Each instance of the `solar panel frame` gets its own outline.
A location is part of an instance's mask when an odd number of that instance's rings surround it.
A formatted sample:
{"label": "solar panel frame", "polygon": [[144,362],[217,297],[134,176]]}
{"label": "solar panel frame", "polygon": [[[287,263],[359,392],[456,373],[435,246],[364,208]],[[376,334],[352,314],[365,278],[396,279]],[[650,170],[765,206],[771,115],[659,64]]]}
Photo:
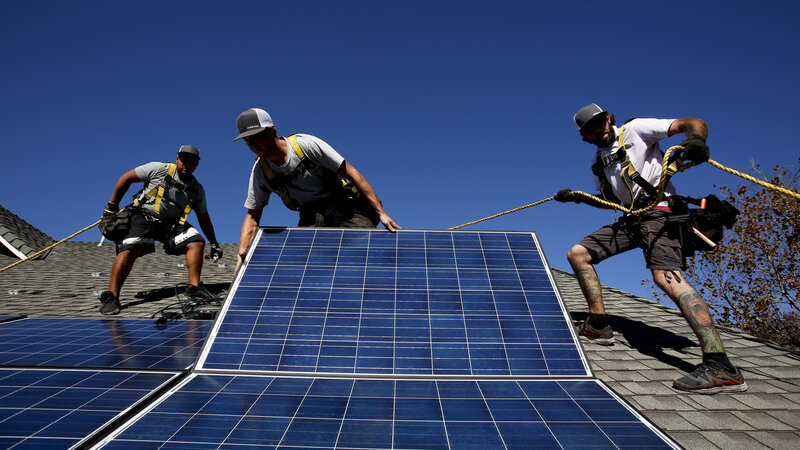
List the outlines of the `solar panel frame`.
{"label": "solar panel frame", "polygon": [[399,448],[524,447],[534,445],[544,447],[570,447],[585,445],[613,448],[681,448],[658,429],[647,421],[602,382],[594,379],[477,380],[326,378],[195,373],[168,392],[101,442],[100,446],[111,449],[153,445],[177,446],[190,448],[234,446],[281,448]]}
{"label": "solar panel frame", "polygon": [[182,370],[192,366],[211,327],[211,323],[204,321],[174,321],[162,326],[157,325],[151,320],[125,319],[76,319],[54,318],[28,318],[0,324],[0,366],[29,367],[77,367]]}
{"label": "solar panel frame", "polygon": [[[591,376],[591,369],[571,325],[570,321],[535,232],[406,230],[390,233],[383,230],[264,228],[258,230],[194,370],[232,370],[259,373],[316,373],[415,376]],[[414,335],[402,336],[403,332],[414,328],[392,327],[401,334],[389,336],[389,322],[405,324],[433,323],[429,342],[414,342]],[[247,338],[226,336],[230,323],[242,328],[244,323],[253,327]],[[520,322],[537,316],[537,342],[532,342]],[[285,327],[286,336],[268,335],[256,337],[261,329]],[[228,352],[217,357],[223,362],[211,363],[208,358],[214,344]],[[340,324],[341,335],[326,335],[329,318]],[[247,354],[243,339],[256,342],[254,347],[264,355]],[[508,239],[525,240],[526,249],[515,252]],[[363,353],[353,354],[352,339],[358,344],[366,337]],[[293,324],[313,331],[314,335],[293,334]],[[512,295],[525,295],[524,311],[519,311],[520,302]],[[271,303],[268,310],[261,306],[268,291]],[[267,287],[259,286],[268,276],[270,281]],[[423,253],[425,268],[418,268]],[[460,307],[452,300],[459,295]],[[387,301],[388,291],[396,297]],[[429,350],[431,357],[419,356]],[[321,270],[315,264],[328,264]],[[351,325],[358,320],[357,330]],[[534,302],[541,295],[543,302]]]}
{"label": "solar panel frame", "polygon": [[0,323],[3,323],[16,320],[19,319],[24,318],[24,316],[18,315],[0,315]]}

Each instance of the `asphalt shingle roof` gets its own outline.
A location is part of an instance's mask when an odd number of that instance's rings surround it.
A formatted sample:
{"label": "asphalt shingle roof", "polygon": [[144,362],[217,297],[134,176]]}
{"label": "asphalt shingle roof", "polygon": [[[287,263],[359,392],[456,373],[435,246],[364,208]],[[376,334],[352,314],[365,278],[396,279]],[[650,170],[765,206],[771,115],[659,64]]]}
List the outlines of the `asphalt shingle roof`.
{"label": "asphalt shingle roof", "polygon": [[[55,240],[0,205],[0,254],[6,254],[19,256],[19,254],[29,257],[44,248],[55,242]],[[47,256],[46,252],[37,258],[43,258]]]}
{"label": "asphalt shingle roof", "polygon": [[[747,393],[707,395],[683,393],[672,388],[672,380],[691,370],[700,360],[701,352],[694,335],[678,311],[655,302],[604,286],[604,298],[609,321],[615,331],[617,344],[607,347],[585,343],[585,349],[595,375],[685,448],[710,449],[731,447],[793,449],[800,447],[800,358],[782,349],[732,329],[721,328],[720,333],[732,361],[742,369],[749,387]],[[85,242],[67,242],[55,248],[46,259],[28,261],[0,274],[0,314],[19,314],[31,317],[99,317],[97,294],[107,288],[110,270],[115,254],[114,245]],[[149,318],[162,308],[175,302],[176,284],[187,282],[183,257],[166,256],[158,246],[156,252],[138,260],[122,290],[121,301],[124,307],[118,318]],[[585,318],[587,307],[573,274],[554,269],[552,273],[565,303],[575,321]],[[210,289],[224,296],[233,277],[234,262],[223,258],[217,263],[205,262],[202,279]],[[0,254],[0,269],[15,261],[14,257]],[[225,256],[235,256],[236,244],[223,244]]]}

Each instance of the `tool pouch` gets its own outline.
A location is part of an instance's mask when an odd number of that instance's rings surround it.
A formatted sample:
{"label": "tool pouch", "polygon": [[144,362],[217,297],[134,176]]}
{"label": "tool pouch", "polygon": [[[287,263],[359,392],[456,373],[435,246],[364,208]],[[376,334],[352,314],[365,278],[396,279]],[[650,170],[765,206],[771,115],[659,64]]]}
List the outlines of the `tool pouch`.
{"label": "tool pouch", "polygon": [[[715,250],[724,237],[724,229],[731,229],[737,220],[740,211],[727,201],[721,200],[712,194],[705,197],[706,203],[705,208],[688,208],[686,214],[676,215],[668,219],[679,227],[684,257],[690,257],[699,251],[708,251]],[[701,205],[701,200],[683,197],[689,204]]]}
{"label": "tool pouch", "polygon": [[119,243],[126,237],[131,227],[131,218],[133,213],[130,207],[129,208],[125,208],[118,212],[113,214],[104,214],[101,219],[98,225],[98,228],[104,237],[114,242]]}

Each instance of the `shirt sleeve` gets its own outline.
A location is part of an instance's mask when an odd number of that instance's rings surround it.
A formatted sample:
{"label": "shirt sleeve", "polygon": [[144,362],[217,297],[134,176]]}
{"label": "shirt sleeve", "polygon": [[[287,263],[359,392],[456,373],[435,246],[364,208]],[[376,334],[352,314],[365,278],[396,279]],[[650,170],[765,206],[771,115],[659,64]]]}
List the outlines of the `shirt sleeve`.
{"label": "shirt sleeve", "polygon": [[345,160],[333,147],[321,139],[314,136],[303,134],[297,134],[296,137],[298,143],[306,155],[326,169],[336,174],[339,168]]}
{"label": "shirt sleeve", "polygon": [[636,132],[645,143],[648,146],[652,144],[668,137],[668,132],[671,125],[675,119],[646,119],[635,119],[624,126],[626,128]]}
{"label": "shirt sleeve", "polygon": [[201,184],[199,185],[194,204],[193,208],[196,214],[208,213],[205,191]]}
{"label": "shirt sleeve", "polygon": [[268,185],[262,169],[257,161],[256,161],[251,172],[249,180],[247,197],[244,206],[249,210],[258,210],[262,209],[268,204],[271,191]]}
{"label": "shirt sleeve", "polygon": [[160,162],[150,162],[134,168],[137,177],[145,183],[146,187],[150,181],[155,178],[161,179],[166,175],[168,164]]}

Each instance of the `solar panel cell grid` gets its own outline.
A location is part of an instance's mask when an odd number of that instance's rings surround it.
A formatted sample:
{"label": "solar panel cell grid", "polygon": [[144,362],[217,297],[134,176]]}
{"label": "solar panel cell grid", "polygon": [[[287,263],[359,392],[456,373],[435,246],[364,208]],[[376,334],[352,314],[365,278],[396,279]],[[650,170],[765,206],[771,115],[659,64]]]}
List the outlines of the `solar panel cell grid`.
{"label": "solar panel cell grid", "polygon": [[565,314],[547,273],[540,250],[530,233],[406,231],[392,233],[376,230],[289,229],[263,231],[223,317],[208,354],[201,358],[201,368],[224,370],[402,374],[485,375],[586,375],[588,370],[565,319]]}
{"label": "solar panel cell grid", "polygon": [[175,321],[166,326],[157,326],[150,320],[74,319],[22,319],[0,325],[0,366],[81,367],[184,369],[193,364],[211,327],[210,322],[196,321]]}
{"label": "solar panel cell grid", "polygon": [[669,447],[595,381],[501,381],[371,380],[198,375],[116,437],[107,448],[123,448],[132,444],[149,442],[182,445],[242,445],[270,448],[314,447],[319,448],[407,448],[573,446],[591,443],[599,447],[619,446],[665,448]]}
{"label": "solar panel cell grid", "polygon": [[24,370],[0,369],[0,443],[5,447],[26,448],[57,447],[66,448],[76,444],[122,412],[141,400],[157,388],[173,378],[177,374],[164,372],[156,373],[126,372],[66,371],[31,369]]}

